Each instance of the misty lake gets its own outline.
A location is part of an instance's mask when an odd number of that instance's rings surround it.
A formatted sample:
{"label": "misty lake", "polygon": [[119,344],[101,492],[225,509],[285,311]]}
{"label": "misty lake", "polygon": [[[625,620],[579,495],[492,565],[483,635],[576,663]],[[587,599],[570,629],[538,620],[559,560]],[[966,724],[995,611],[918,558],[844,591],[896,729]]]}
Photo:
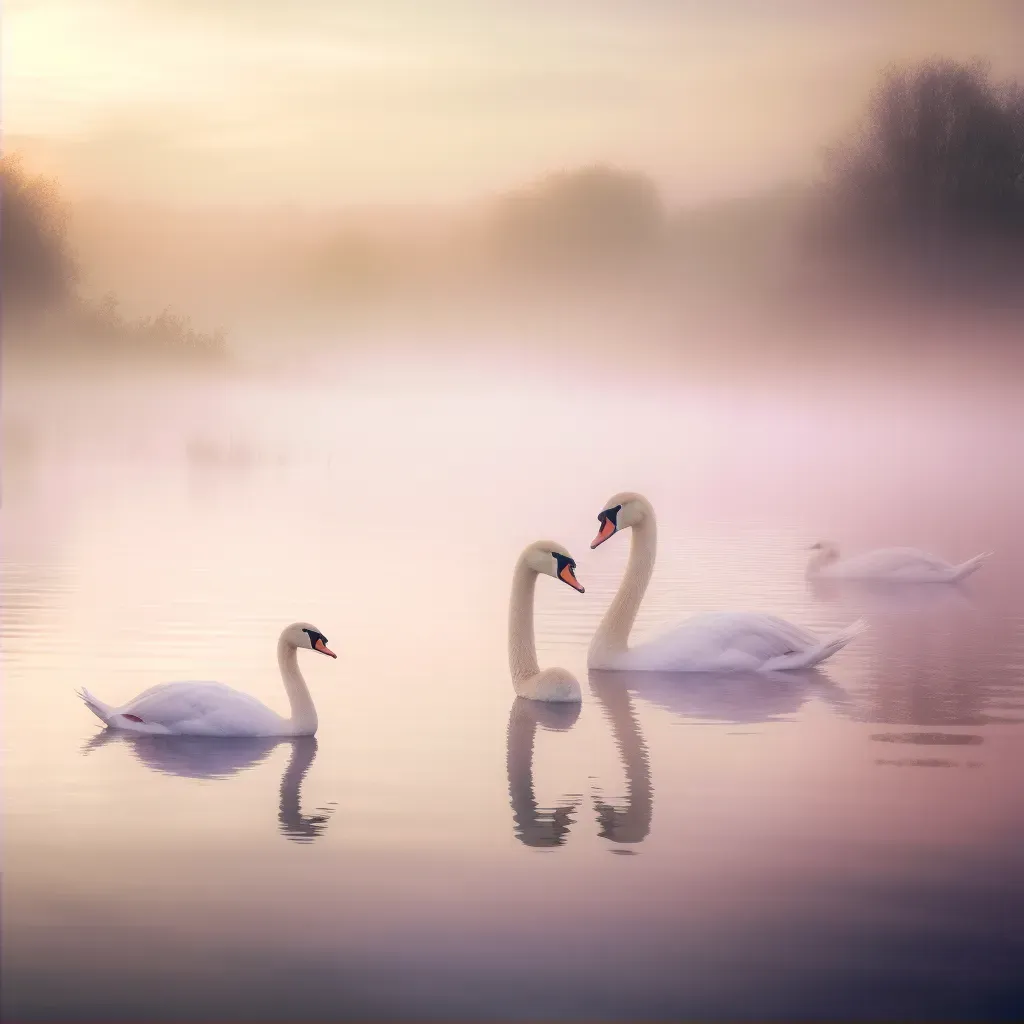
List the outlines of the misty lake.
{"label": "misty lake", "polygon": [[[830,376],[797,386],[577,377],[556,368],[398,360],[302,364],[289,374],[232,380],[6,383],[3,536],[4,759],[3,1016],[12,1020],[766,1019],[1021,1019],[1024,1009],[1024,546],[1021,542],[1020,408],[1004,388],[901,381],[878,387]],[[699,610],[764,610],[825,632],[864,616],[871,627],[817,671],[785,681],[587,672],[586,646],[623,573],[627,538],[589,550],[604,500],[621,489],[642,491],[658,511],[659,559],[633,635],[641,639]],[[107,735],[73,692],[83,686],[115,705],[166,679],[217,679],[286,709],[273,647],[281,627],[298,619],[316,624],[339,657],[300,659],[321,719],[315,741],[180,740]],[[586,595],[541,577],[535,614],[540,662],[573,670],[584,691],[579,708],[536,707],[514,698],[506,656],[506,621],[512,569],[523,545],[547,537],[569,547]],[[809,545],[831,539],[850,552],[897,545],[925,548],[956,562],[988,549],[997,554],[965,584],[901,589],[812,587],[803,576]]]}

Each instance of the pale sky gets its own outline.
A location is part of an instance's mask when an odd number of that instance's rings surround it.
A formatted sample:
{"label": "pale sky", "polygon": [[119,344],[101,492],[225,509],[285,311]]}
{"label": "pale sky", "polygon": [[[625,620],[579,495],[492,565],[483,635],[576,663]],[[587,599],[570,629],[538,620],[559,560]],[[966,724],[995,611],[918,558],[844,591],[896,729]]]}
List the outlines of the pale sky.
{"label": "pale sky", "polygon": [[452,202],[483,195],[556,169],[603,161],[648,172],[675,202],[734,194],[807,176],[818,166],[820,147],[851,124],[885,63],[936,54],[987,57],[998,74],[1024,78],[1024,0],[417,0],[5,0],[3,31],[3,115],[6,149],[23,148],[39,169],[58,173],[71,194],[154,200],[326,204]]}

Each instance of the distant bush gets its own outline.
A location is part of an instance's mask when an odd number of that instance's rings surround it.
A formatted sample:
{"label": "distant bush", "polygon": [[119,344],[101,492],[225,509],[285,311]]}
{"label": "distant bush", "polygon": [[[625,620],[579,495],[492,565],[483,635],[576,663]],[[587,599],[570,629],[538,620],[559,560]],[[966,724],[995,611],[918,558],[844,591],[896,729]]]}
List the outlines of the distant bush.
{"label": "distant bush", "polygon": [[108,293],[95,306],[81,305],[75,321],[76,333],[84,342],[130,354],[143,356],[182,355],[205,359],[221,358],[226,354],[226,340],[223,332],[204,333],[194,330],[189,319],[166,309],[156,317],[145,317],[133,320],[126,319],[118,312],[118,301],[114,295]]}
{"label": "distant bush", "polygon": [[585,271],[632,262],[648,257],[661,243],[665,228],[665,213],[655,185],[645,176],[598,166],[548,176],[531,186],[502,197],[493,208],[487,231],[492,252],[501,267],[534,273]]}

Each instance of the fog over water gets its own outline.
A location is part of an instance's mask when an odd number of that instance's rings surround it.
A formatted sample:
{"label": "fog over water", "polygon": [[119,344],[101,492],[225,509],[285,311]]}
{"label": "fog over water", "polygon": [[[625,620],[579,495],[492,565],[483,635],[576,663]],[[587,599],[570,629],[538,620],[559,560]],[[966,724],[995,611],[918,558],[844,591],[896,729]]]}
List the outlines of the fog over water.
{"label": "fog over water", "polygon": [[[4,855],[0,1013],[13,1021],[347,1020],[1022,1019],[1023,1011],[1024,544],[1021,539],[1024,345],[1024,23],[1018,2],[661,3],[407,3],[11,0],[4,8],[2,192],[2,597]],[[641,642],[702,611],[765,611],[824,635],[865,619],[868,629],[815,669],[775,675],[589,671],[587,648],[624,575],[629,537],[589,548],[606,500],[624,489],[645,494],[657,512],[657,562],[631,637]],[[274,652],[282,627],[301,620],[324,632],[338,660],[297,652],[320,719],[315,737],[271,739],[128,735],[103,728],[74,690],[117,705],[162,681],[220,680],[283,712],[288,704]],[[539,663],[577,676],[583,701],[565,707],[516,697],[508,660],[509,595],[518,555],[540,537],[566,545],[585,593],[540,577],[534,610]],[[816,541],[855,553],[912,546],[957,563],[991,550],[983,569],[956,585],[809,580],[804,572]]]}
{"label": "fog over water", "polygon": [[[696,378],[635,381],[552,370],[538,357],[511,354],[489,371],[482,361],[310,359],[277,374],[200,381],[136,376],[13,390],[5,403],[5,1011],[15,1019],[250,1018],[665,1016],[973,1014],[1012,1018],[1022,995],[1015,970],[1022,823],[1018,805],[1024,621],[1019,531],[1018,408],[995,383],[989,392],[938,383],[895,389],[828,375],[793,392]],[[635,631],[640,638],[702,609],[762,609],[825,632],[865,615],[871,629],[816,671],[780,680],[586,672],[586,645],[624,570],[626,540],[588,550],[603,500],[624,486],[643,490],[659,513],[659,561]],[[284,707],[272,646],[281,626],[301,618],[325,631],[340,659],[303,665],[321,717],[316,743],[97,738],[99,724],[73,695],[79,685],[114,703],[168,678],[216,678]],[[580,711],[532,709],[512,694],[504,645],[510,571],[523,544],[546,535],[569,546],[587,594],[541,579],[535,612],[541,665],[565,665],[584,682]],[[810,544],[823,537],[852,552],[895,543],[924,547],[956,561],[990,548],[998,555],[967,583],[947,589],[813,588],[802,576]]]}

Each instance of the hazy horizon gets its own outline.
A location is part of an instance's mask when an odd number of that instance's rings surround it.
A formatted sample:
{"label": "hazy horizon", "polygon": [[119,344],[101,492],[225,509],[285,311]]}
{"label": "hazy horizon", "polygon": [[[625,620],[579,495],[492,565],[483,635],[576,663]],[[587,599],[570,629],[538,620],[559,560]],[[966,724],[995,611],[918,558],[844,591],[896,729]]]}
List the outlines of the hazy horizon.
{"label": "hazy horizon", "polygon": [[471,203],[552,171],[599,162],[649,174],[671,204],[688,205],[767,189],[815,175],[824,146],[854,126],[883,67],[936,55],[990,61],[995,77],[1019,76],[1024,67],[1024,7],[1006,0],[965,3],[812,3],[796,0],[767,7],[742,0],[705,4],[645,0],[627,7],[574,0],[552,9],[535,2],[474,5],[461,0],[443,0],[426,11],[402,0],[355,8],[314,0],[297,3],[200,4],[186,0],[10,1],[4,9],[3,74],[6,152],[23,152],[36,170],[57,176],[68,199],[166,205],[426,206]]}

